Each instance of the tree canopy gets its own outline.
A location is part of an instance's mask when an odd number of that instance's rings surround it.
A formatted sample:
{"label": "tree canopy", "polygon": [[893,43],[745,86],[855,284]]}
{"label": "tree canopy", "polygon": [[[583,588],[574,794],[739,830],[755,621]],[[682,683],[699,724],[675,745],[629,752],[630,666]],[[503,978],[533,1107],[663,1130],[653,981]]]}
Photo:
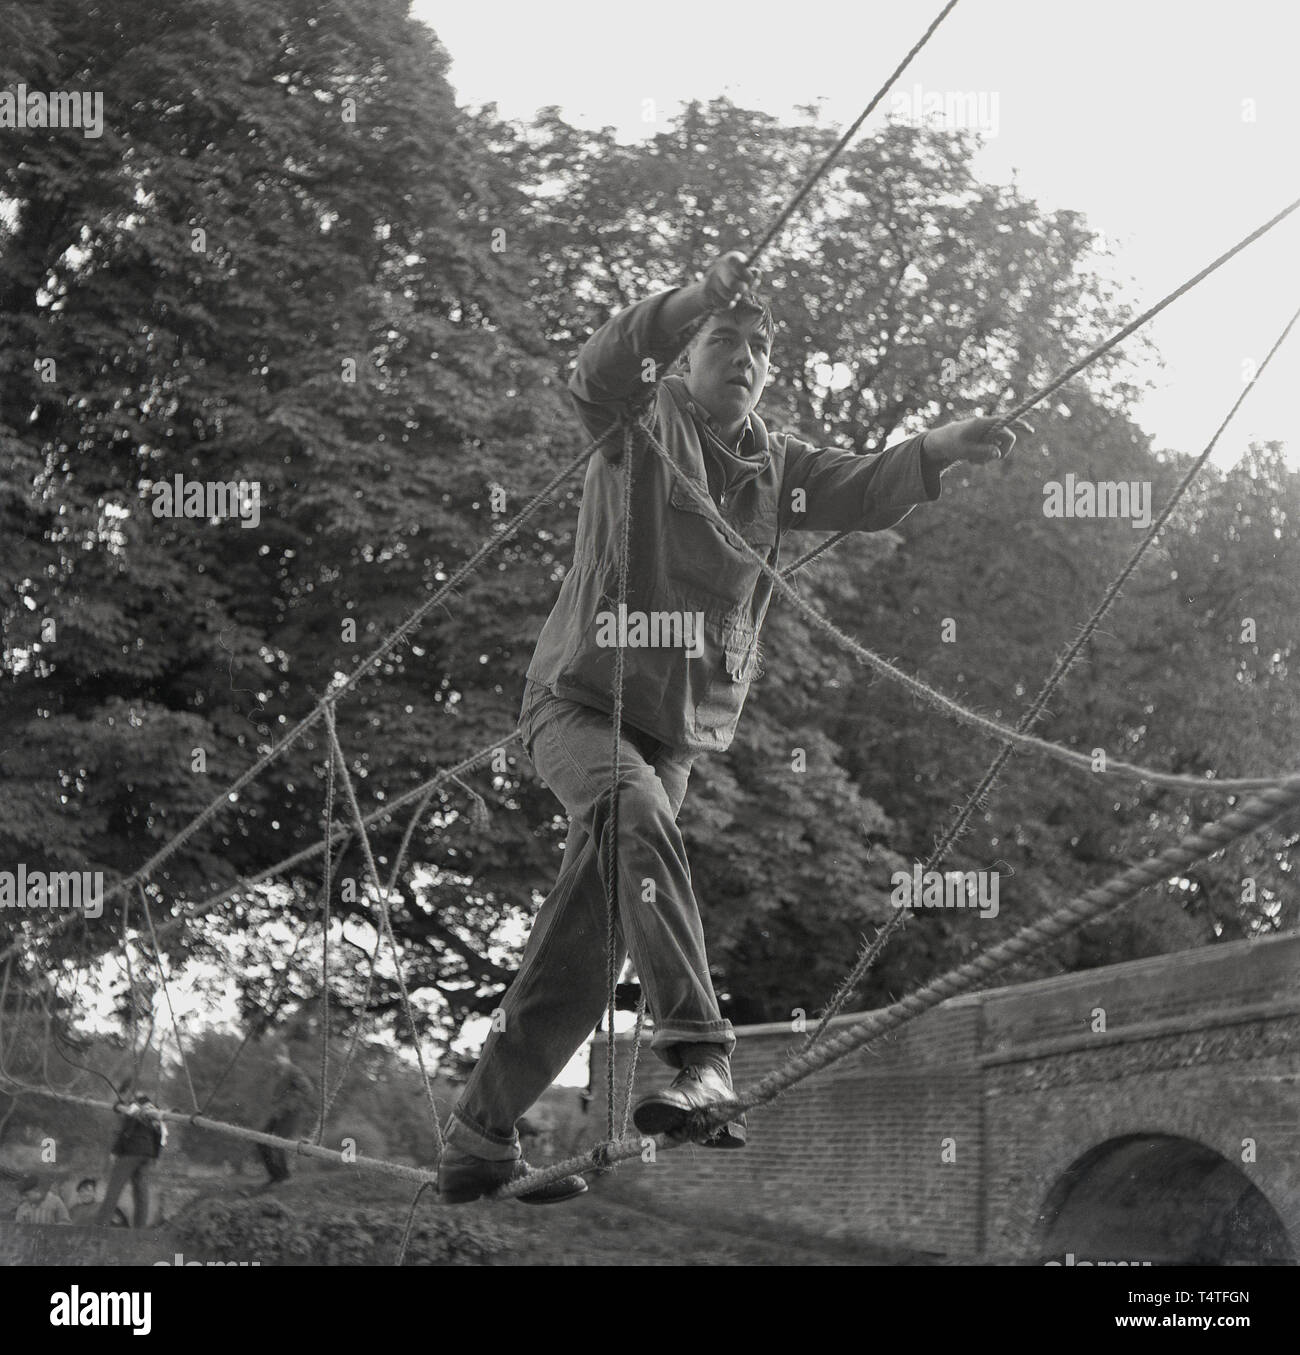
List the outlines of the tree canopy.
{"label": "tree canopy", "polygon": [[[397,0],[197,0],[180,7],[17,0],[0,23],[0,84],[103,90],[104,136],[44,128],[0,136],[0,598],[6,698],[0,711],[0,860],[126,876],[299,719],[584,444],[563,383],[583,339],[616,308],[699,273],[719,251],[754,240],[835,133],[812,113],[791,125],[720,99],[688,105],[667,131],[630,146],[545,110],[526,125],[457,107],[442,46]],[[763,269],[779,328],[764,419],[820,444],[869,453],[927,425],[1007,407],[1128,319],[1085,220],[974,177],[968,135],[892,122],[863,133],[769,252]],[[682,820],[721,994],[735,1019],[780,1019],[823,1002],[861,941],[889,916],[890,874],[921,859],[996,751],[984,738],[937,716],[837,651],[778,599],[765,630],[766,664],[729,755],[697,762]],[[1043,486],[1066,475],[1149,483],[1158,508],[1197,448],[1159,449],[1131,419],[1137,339],[1092,367],[1033,416],[1037,431],[1003,468],[951,472],[941,498],[887,533],[852,538],[800,575],[800,587],[839,627],[967,705],[1013,724],[1139,537],[1129,522],[1046,517]],[[1296,534],[1300,479],[1274,444],[1204,471],[1039,726],[1049,739],[1179,772],[1245,775],[1275,771],[1300,734],[1300,712],[1287,695],[1300,595]],[[578,490],[572,481],[338,708],[340,737],[365,810],[379,806],[513,727],[529,654],[571,558]],[[565,829],[559,807],[514,748],[506,763],[439,794],[419,822],[392,919],[425,1033],[444,1041],[499,1002],[530,914],[553,880]],[[948,863],[1003,872],[998,918],[926,912],[900,935],[858,1000],[884,1002],[1225,807],[1223,796],[1190,797],[1017,756]],[[1041,966],[1081,967],[1295,925],[1297,897],[1286,889],[1295,816],[1148,894],[1122,917],[1061,944]],[[159,918],[321,839],[328,746],[314,729],[150,878]],[[320,1002],[319,935],[287,958],[267,919],[308,934],[319,918],[319,861],[164,935],[169,954],[235,970],[246,1021]],[[350,1028],[366,996],[380,1022],[399,1014],[391,964],[365,978],[377,913],[355,842],[336,867],[331,1008],[336,1034]],[[260,521],[158,516],[156,488],[176,478],[259,485]],[[46,952],[53,964],[85,960],[121,944],[121,916],[66,931]],[[3,914],[0,935],[35,943],[45,923]],[[392,865],[405,817],[374,833],[380,864]]]}

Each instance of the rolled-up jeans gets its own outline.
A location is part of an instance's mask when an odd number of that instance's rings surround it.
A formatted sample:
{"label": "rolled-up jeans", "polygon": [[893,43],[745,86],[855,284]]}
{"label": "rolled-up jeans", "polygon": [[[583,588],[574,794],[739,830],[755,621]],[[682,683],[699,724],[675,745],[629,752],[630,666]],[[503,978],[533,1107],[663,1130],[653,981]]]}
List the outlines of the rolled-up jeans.
{"label": "rolled-up jeans", "polygon": [[[552,1083],[600,1020],[608,1002],[606,872],[608,861],[609,791],[612,778],[612,722],[609,714],[557,696],[529,681],[519,724],[523,745],[542,780],[562,802],[569,819],[569,832],[557,882],[541,907],[528,940],[518,974],[505,995],[478,1062],[450,1119],[449,1140],[466,1152],[500,1160],[520,1154],[514,1123]],[[680,1066],[673,1047],[682,1043],[718,1043],[730,1054],[736,1040],[730,1023],[721,1017],[709,972],[699,908],[693,892],[684,845],[676,823],[695,754],[669,748],[642,731],[623,724],[618,809],[618,906],[615,964],[620,967],[629,950],[654,1023],[653,1050],[669,1065]]]}

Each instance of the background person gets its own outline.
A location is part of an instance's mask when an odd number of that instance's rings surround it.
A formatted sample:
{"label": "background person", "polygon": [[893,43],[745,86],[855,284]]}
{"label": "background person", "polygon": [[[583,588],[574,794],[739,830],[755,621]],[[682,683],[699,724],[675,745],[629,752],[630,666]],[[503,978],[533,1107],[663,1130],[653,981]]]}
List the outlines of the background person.
{"label": "background person", "polygon": [[51,1183],[47,1190],[37,1176],[31,1174],[19,1182],[18,1189],[21,1199],[14,1216],[14,1221],[42,1224],[69,1224],[71,1220],[66,1206]]}
{"label": "background person", "polygon": [[[312,1124],[316,1099],[316,1089],[311,1079],[292,1062],[286,1047],[277,1049],[275,1060],[277,1078],[272,1096],[271,1114],[264,1127],[264,1132],[286,1138],[300,1138],[304,1129]],[[288,1180],[291,1174],[286,1149],[259,1143],[258,1150],[269,1177],[264,1189]]]}
{"label": "background person", "polygon": [[101,1227],[112,1224],[119,1197],[127,1184],[131,1184],[133,1209],[132,1226],[141,1229],[148,1225],[151,1208],[151,1182],[156,1163],[166,1142],[166,1127],[161,1120],[159,1109],[145,1093],[139,1093],[131,1103],[120,1102],[113,1108],[121,1117],[121,1123],[111,1151],[114,1161],[107,1189],[96,1220]]}
{"label": "background person", "polygon": [[75,1225],[94,1225],[99,1212],[97,1198],[98,1179],[89,1177],[79,1181],[76,1190],[76,1201],[69,1210],[70,1220]]}

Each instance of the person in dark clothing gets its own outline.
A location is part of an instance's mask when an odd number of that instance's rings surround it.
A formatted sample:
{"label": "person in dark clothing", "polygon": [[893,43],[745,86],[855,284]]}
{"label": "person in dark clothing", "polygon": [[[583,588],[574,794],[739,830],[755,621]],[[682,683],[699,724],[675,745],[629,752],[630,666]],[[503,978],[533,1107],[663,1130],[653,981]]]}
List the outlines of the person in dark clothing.
{"label": "person in dark clothing", "polygon": [[[277,1080],[273,1091],[270,1117],[264,1126],[264,1132],[286,1138],[300,1138],[304,1129],[313,1123],[317,1092],[312,1080],[293,1063],[286,1049],[282,1048],[276,1054]],[[259,1143],[258,1149],[269,1178],[264,1189],[288,1180],[291,1174],[286,1149]]]}
{"label": "person in dark clothing", "polygon": [[151,1210],[151,1181],[156,1164],[166,1142],[167,1132],[158,1108],[145,1093],[139,1093],[131,1103],[118,1103],[114,1108],[121,1118],[118,1133],[111,1150],[114,1160],[106,1192],[95,1221],[100,1226],[111,1226],[121,1193],[129,1182],[132,1189],[132,1226],[138,1229],[148,1226]]}
{"label": "person in dark clothing", "polygon": [[[614,672],[620,650],[624,664],[621,778],[618,815],[618,962],[630,951],[655,1026],[651,1049],[679,1073],[670,1087],[641,1098],[632,1116],[642,1134],[685,1134],[700,1115],[731,1099],[732,1026],[721,1015],[710,974],[700,914],[677,821],[694,759],[730,747],[750,684],[761,672],[759,634],[772,596],[772,581],[734,541],[739,536],[775,570],[786,531],[879,531],[893,527],[917,505],[939,499],[941,473],[958,461],[989,463],[1009,453],[1021,423],[1003,428],[995,418],[965,419],[907,438],[873,456],[815,447],[788,434],[770,432],[754,411],[766,382],[774,325],[741,253],[718,258],[701,281],[636,303],[604,324],[584,345],[569,387],[588,435],[604,440],[586,468],[572,562],[528,667],[520,718],[521,743],[540,776],[564,806],[571,827],[557,883],[537,916],[521,965],[449,1122],[438,1187],[447,1204],[476,1199],[524,1173],[517,1120],[555,1078],[599,1021],[606,1002],[606,888]],[[684,486],[643,434],[626,451],[621,425],[630,400],[676,356],[685,333],[700,320],[679,368],[658,380],[648,414],[650,434],[697,493]],[[632,471],[626,614],[615,618],[623,523],[623,456]],[[583,1177],[572,1176],[520,1197],[528,1203],[550,1203],[583,1193]],[[708,1147],[743,1147],[747,1127],[740,1115],[704,1140]]]}

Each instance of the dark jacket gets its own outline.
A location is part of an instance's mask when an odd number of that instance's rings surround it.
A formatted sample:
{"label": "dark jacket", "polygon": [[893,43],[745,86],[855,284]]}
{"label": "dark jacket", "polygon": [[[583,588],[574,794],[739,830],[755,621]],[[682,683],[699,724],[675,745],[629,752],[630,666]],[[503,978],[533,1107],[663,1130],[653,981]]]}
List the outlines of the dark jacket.
{"label": "dark jacket", "polygon": [[111,1151],[116,1156],[137,1156],[157,1159],[161,1155],[163,1133],[159,1123],[146,1117],[137,1110],[119,1112],[122,1121]]}
{"label": "dark jacket", "polygon": [[[703,654],[692,658],[681,644],[625,648],[624,701],[625,721],[671,747],[699,752],[723,751],[732,741],[750,684],[759,671],[759,633],[771,599],[772,583],[753,560],[728,542],[709,519],[709,506],[696,502],[647,444],[633,448],[633,500],[627,597],[628,614],[703,613]],[[922,465],[919,437],[909,438],[882,453],[864,456],[837,450],[820,450],[787,434],[771,434],[752,413],[739,452],[756,463],[749,477],[729,485],[720,505],[724,520],[775,569],[785,531],[881,530],[897,524],[915,504],[939,498],[939,473]],[[601,613],[615,613],[622,496],[621,471],[622,434],[615,430],[587,466],[572,564],[539,638],[526,676],[561,696],[610,713],[616,648],[597,643]],[[666,293],[636,304],[612,318],[584,345],[569,387],[588,433],[596,438],[618,423],[627,397],[642,388],[643,360],[670,363],[677,345],[657,322]],[[721,481],[705,412],[694,406],[682,377],[666,376],[655,391],[652,428],[661,446],[706,497]]]}

